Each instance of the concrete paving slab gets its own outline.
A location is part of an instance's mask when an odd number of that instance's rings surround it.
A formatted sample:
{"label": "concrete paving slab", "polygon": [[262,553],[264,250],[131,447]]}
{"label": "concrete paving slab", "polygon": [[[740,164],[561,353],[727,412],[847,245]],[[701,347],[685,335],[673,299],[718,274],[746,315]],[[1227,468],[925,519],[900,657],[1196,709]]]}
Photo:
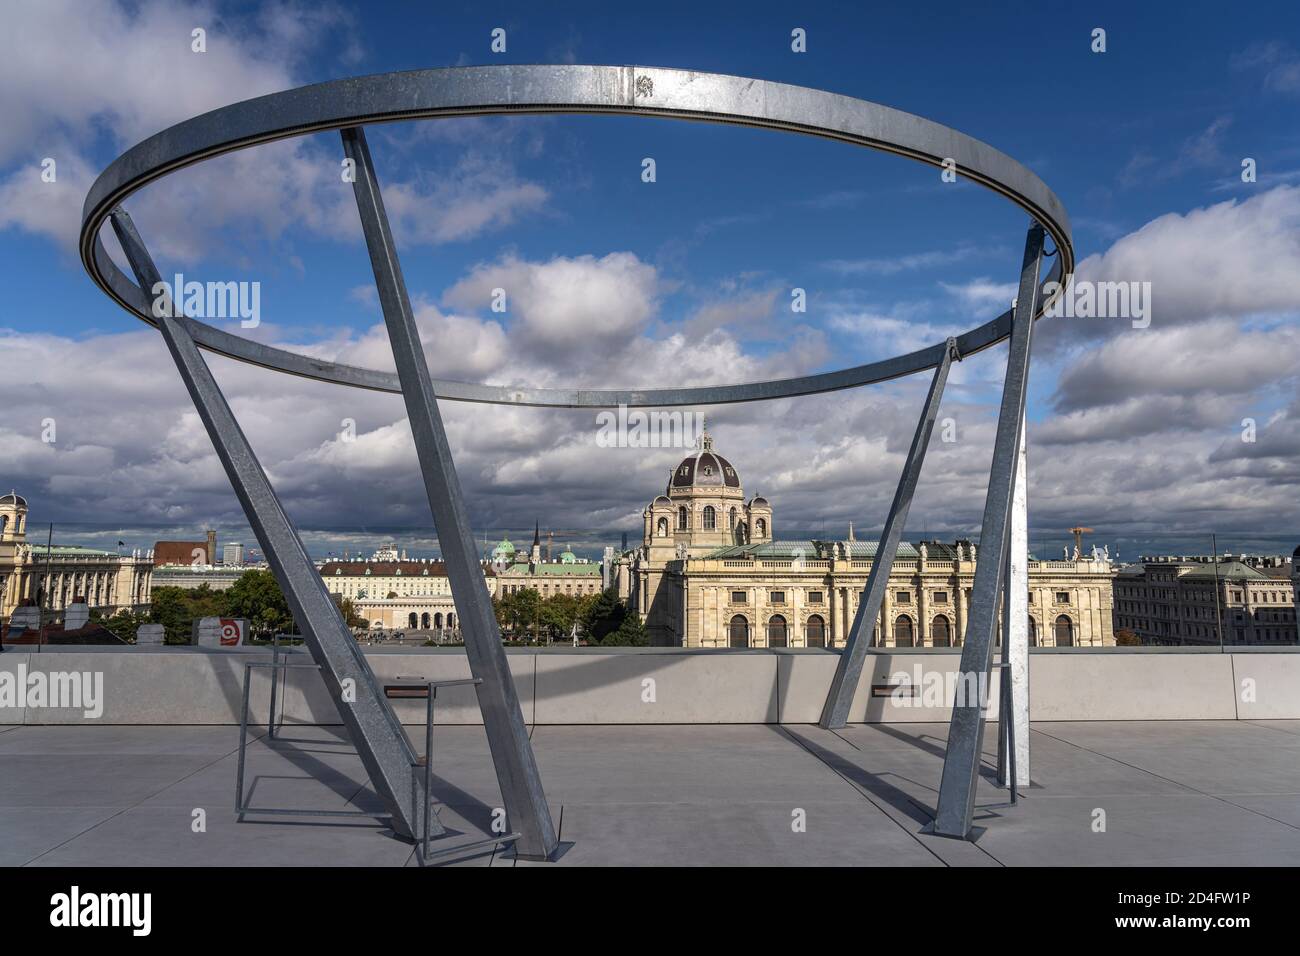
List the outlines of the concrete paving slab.
{"label": "concrete paving slab", "polygon": [[191,812],[184,807],[136,807],[115,816],[33,862],[39,866],[214,866],[402,866],[413,851],[411,846],[385,836],[382,829],[370,821],[282,820],[238,823],[224,814],[208,814],[205,832],[193,833]]}
{"label": "concrete paving slab", "polygon": [[[1035,782],[1014,808],[985,775],[978,790],[976,823],[988,828],[977,844],[920,835],[935,803],[947,727],[942,724],[856,725],[831,733],[812,725],[550,726],[534,729],[534,746],[562,840],[575,842],[560,865],[1176,865],[1300,865],[1300,738],[1294,721],[1035,723],[1033,741]],[[0,863],[44,865],[410,865],[413,851],[371,820],[269,817],[237,823],[233,811],[237,727],[22,727],[0,734]],[[379,809],[359,759],[339,728],[286,728],[284,740],[251,742],[247,772],[255,803],[274,806]],[[489,832],[499,793],[481,726],[447,726],[435,729],[435,791],[450,840],[469,843]],[[528,865],[486,849],[442,859],[444,865]],[[997,736],[991,727],[985,738],[985,766],[991,771]],[[206,811],[206,833],[193,833],[194,808]],[[1106,812],[1106,832],[1091,829],[1098,807]],[[804,811],[805,831],[791,827],[798,810]],[[423,729],[410,728],[418,748]]]}
{"label": "concrete paving slab", "polygon": [[[565,803],[561,838],[575,844],[559,861],[559,865],[662,866],[934,866],[943,865],[903,831],[865,802],[821,801],[814,799],[792,808],[788,802],[749,802],[731,805],[709,802],[644,803],[624,805]],[[802,810],[807,828],[803,833],[794,831],[794,810]]]}
{"label": "concrete paving slab", "polygon": [[121,811],[116,807],[86,807],[64,808],[34,807],[0,807],[0,866],[22,866]]}
{"label": "concrete paving slab", "polygon": [[[1300,831],[1209,797],[1195,794],[1173,795],[1133,795],[1104,797],[1054,797],[1030,794],[1019,808],[1005,813],[985,832],[980,845],[1005,865],[1118,866],[1300,866]],[[1105,832],[1093,832],[1098,809],[1105,811]]]}

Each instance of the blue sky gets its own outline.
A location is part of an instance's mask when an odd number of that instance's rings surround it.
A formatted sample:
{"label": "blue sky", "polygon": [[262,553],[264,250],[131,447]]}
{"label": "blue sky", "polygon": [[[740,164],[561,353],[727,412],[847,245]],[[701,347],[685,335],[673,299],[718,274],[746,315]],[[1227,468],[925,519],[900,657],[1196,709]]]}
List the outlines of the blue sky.
{"label": "blue sky", "polygon": [[[74,258],[76,215],[92,177],[132,142],[191,114],[260,93],[349,75],[467,64],[564,62],[688,67],[818,87],[912,111],[984,140],[1035,169],[1070,210],[1081,275],[1153,282],[1158,312],[1147,333],[1061,322],[1041,333],[1030,395],[1033,522],[1052,543],[1075,521],[1105,530],[1106,540],[1299,533],[1292,475],[1300,444],[1295,368],[1300,160],[1300,13],[1294,4],[1257,4],[1249,14],[1218,4],[1090,4],[1066,11],[1038,5],[659,4],[650,9],[570,4],[542,11],[523,4],[102,4],[16,4],[0,50],[0,99],[13,119],[0,137],[0,240],[4,277],[0,478],[28,493],[39,520],[114,527],[151,541],[155,528],[239,527],[239,512],[156,337],[100,296]],[[698,384],[790,375],[850,365],[928,344],[1001,312],[1013,291],[1026,220],[1004,200],[968,183],[944,184],[932,168],[838,144],[765,131],[622,117],[505,117],[375,127],[370,137],[435,373],[451,378],[545,384]],[[260,282],[264,339],[376,364],[386,363],[368,265],[332,133],[184,170],[138,195],[130,206],[165,275]],[[383,528],[406,529],[415,543],[428,525],[399,402],[282,379],[215,359],[213,364],[295,517],[328,548]],[[925,383],[912,381],[830,398],[710,411],[719,446],[777,507],[777,531],[880,525]],[[497,411],[445,407],[477,528],[494,531],[545,524],[590,530],[590,543],[639,525],[639,512],[679,453],[594,450],[591,413]],[[937,449],[914,513],[926,529],[950,535],[977,529],[1000,364],[991,352],[961,365],[945,405],[961,426],[958,447]],[[488,312],[483,290],[501,282],[514,292],[508,316]],[[362,440],[347,450],[332,439],[342,416],[355,417]],[[58,188],[39,183],[40,159],[59,160]],[[808,289],[808,313],[790,314],[789,289]],[[207,29],[208,52],[190,52],[189,30]],[[489,52],[492,28],[507,29],[507,52]],[[1242,158],[1257,160],[1258,182],[1240,182]],[[39,442],[44,418],[60,423],[57,442]],[[807,30],[808,52],[790,51],[792,28]],[[1245,417],[1259,421],[1258,441],[1239,441]],[[1106,53],[1090,51],[1093,28],[1106,29]],[[657,182],[640,181],[645,156],[656,159]]]}

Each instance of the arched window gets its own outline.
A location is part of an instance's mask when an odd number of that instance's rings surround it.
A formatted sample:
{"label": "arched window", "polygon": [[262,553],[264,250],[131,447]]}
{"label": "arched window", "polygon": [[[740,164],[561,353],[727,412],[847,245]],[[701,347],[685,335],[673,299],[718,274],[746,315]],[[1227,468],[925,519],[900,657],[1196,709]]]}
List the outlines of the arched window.
{"label": "arched window", "polygon": [[951,647],[951,625],[949,620],[945,615],[939,614],[933,620],[931,626],[931,645],[937,647]]}
{"label": "arched window", "polygon": [[421,617],[421,625],[422,629],[429,629],[430,625],[430,616],[428,612],[424,612]]}
{"label": "arched window", "polygon": [[913,625],[911,619],[905,615],[899,615],[896,619],[894,627],[895,646],[902,647],[910,647],[914,646],[914,636]]}
{"label": "arched window", "polygon": [[703,511],[703,526],[704,530],[714,530],[716,523],[716,513],[713,506],[706,506]]}
{"label": "arched window", "polygon": [[729,529],[734,530],[736,526],[737,518],[737,512],[735,507],[731,507],[729,513]]}
{"label": "arched window", "polygon": [[688,513],[685,505],[678,508],[678,517],[677,530],[683,531],[688,529]]}
{"label": "arched window", "polygon": [[9,519],[8,515],[0,515],[0,536],[2,538],[7,528]]}
{"label": "arched window", "polygon": [[760,518],[756,521],[755,528],[757,536],[761,539],[766,537],[766,525],[765,520]]}
{"label": "arched window", "polygon": [[1073,646],[1074,642],[1073,624],[1067,615],[1063,614],[1057,617],[1055,623],[1055,630],[1056,646],[1061,647]]}
{"label": "arched window", "polygon": [[435,613],[434,618],[434,627],[440,629],[441,629],[443,625],[443,615],[440,613]]}
{"label": "arched window", "polygon": [[413,629],[418,627],[418,620],[416,612],[410,612],[408,619],[408,626]]}
{"label": "arched window", "polygon": [[1028,646],[1037,646],[1037,629],[1035,621],[1031,614],[1028,618]]}
{"label": "arched window", "polygon": [[665,517],[659,517],[657,524],[657,536],[662,537],[667,536],[668,530],[668,519]]}
{"label": "arched window", "polygon": [[826,644],[824,619],[818,615],[813,615],[808,618],[806,625],[806,646],[824,648]]}
{"label": "arched window", "polygon": [[749,627],[747,619],[742,615],[734,615],[729,624],[729,646],[733,648],[749,646]]}
{"label": "arched window", "polygon": [[787,647],[787,623],[784,617],[780,615],[775,615],[770,618],[767,626],[769,647]]}
{"label": "arched window", "polygon": [[446,620],[447,628],[451,629],[455,627],[455,617],[454,613],[448,613]]}

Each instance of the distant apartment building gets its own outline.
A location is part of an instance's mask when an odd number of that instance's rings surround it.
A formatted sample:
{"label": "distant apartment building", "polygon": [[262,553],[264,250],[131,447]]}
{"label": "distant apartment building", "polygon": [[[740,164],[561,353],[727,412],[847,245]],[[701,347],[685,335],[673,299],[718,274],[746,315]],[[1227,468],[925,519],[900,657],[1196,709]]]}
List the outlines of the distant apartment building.
{"label": "distant apartment building", "polygon": [[1224,557],[1217,561],[1208,556],[1148,558],[1120,570],[1114,582],[1115,629],[1134,631],[1145,645],[1276,645],[1297,643],[1297,608],[1293,564],[1284,559],[1256,556]]}
{"label": "distant apartment building", "polygon": [[205,585],[213,591],[229,589],[248,569],[244,567],[232,567],[203,564],[168,564],[154,568],[152,578],[154,588],[165,587],[176,587],[186,589],[196,589]]}
{"label": "distant apartment building", "polygon": [[156,541],[153,550],[155,567],[167,565],[202,565],[215,566],[218,558],[216,532],[208,529],[205,541]]}
{"label": "distant apartment building", "polygon": [[242,544],[237,542],[226,544],[222,550],[222,564],[227,567],[238,567],[244,565],[244,548]]}
{"label": "distant apartment building", "polygon": [[[327,561],[319,568],[327,589],[340,600],[347,599],[358,616],[366,619],[371,630],[454,630],[460,625],[445,564],[441,561],[425,559],[412,560],[388,559],[397,549],[389,547],[376,552],[384,560]],[[484,567],[489,594],[496,594],[496,575],[491,567]]]}
{"label": "distant apartment building", "polygon": [[571,597],[582,598],[597,594],[606,586],[607,568],[604,564],[577,557],[571,550],[565,549],[557,561],[543,560],[540,530],[537,526],[529,555],[524,559],[507,537],[492,549],[489,559],[497,577],[498,593],[504,595],[518,593],[529,589],[534,590],[544,599],[563,594]]}

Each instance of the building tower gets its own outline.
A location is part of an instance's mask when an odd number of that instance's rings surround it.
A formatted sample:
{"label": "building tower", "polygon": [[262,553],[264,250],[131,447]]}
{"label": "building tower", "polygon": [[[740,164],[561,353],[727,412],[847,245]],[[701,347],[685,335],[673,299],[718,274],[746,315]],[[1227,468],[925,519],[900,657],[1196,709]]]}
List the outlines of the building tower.
{"label": "building tower", "polygon": [[534,540],[530,552],[530,573],[536,573],[537,568],[541,561],[540,525],[536,522]]}
{"label": "building tower", "polygon": [[1300,643],[1300,546],[1298,546],[1293,553],[1291,564],[1291,576],[1293,587],[1293,601],[1297,631],[1297,643]]}
{"label": "building tower", "polygon": [[28,506],[24,498],[12,491],[8,494],[0,497],[0,544],[17,545],[25,540]]}

